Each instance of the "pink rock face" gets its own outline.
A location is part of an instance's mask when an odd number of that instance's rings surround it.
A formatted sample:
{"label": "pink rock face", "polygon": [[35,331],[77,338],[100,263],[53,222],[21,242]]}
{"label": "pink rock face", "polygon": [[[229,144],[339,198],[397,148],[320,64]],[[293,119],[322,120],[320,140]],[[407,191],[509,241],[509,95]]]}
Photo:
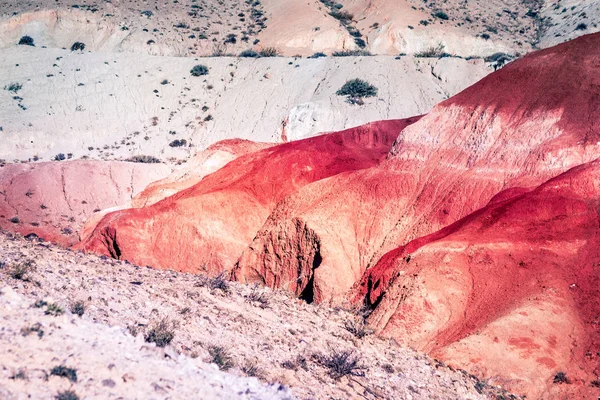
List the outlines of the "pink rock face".
{"label": "pink rock face", "polygon": [[203,179],[203,177],[216,171],[231,161],[240,156],[267,148],[274,145],[271,143],[251,142],[251,141],[239,139],[231,139],[218,142],[210,146],[196,155],[186,162],[185,167],[164,179],[152,183],[147,187],[132,200],[132,207],[138,208],[151,205],[178,192],[193,186]]}
{"label": "pink rock face", "polygon": [[[375,309],[369,320],[380,334],[393,337],[408,345],[428,351],[434,356],[484,377],[492,377],[492,383],[502,385],[515,393],[524,393],[533,398],[595,398],[600,391],[590,386],[600,372],[600,331],[597,324],[600,311],[600,218],[598,212],[600,204],[600,160],[574,168],[526,193],[514,192],[435,233],[415,240],[388,253],[363,278],[358,290]],[[552,383],[557,372],[565,372],[570,384]]]}
{"label": "pink rock face", "polygon": [[22,164],[8,164],[0,169],[0,228],[26,235],[33,233],[45,239],[66,246],[70,246],[79,241],[79,230],[86,219],[102,209],[118,206],[126,203],[152,181],[159,179],[168,174],[170,168],[161,164],[142,164],[123,162],[82,161],[65,161],[61,162]]}
{"label": "pink rock face", "polygon": [[[288,289],[308,301],[341,303],[349,299],[366,302],[375,309],[370,321],[381,332],[532,397],[589,397],[594,374],[598,375],[598,261],[596,232],[598,228],[598,159],[600,146],[600,33],[526,56],[443,103],[422,119],[380,123],[273,147],[242,156],[196,184],[149,207],[108,214],[78,247],[144,264],[191,272],[204,271],[214,274],[228,270],[235,279]],[[557,372],[565,372],[571,384],[551,383]]]}
{"label": "pink rock face", "polygon": [[232,269],[234,264],[278,203],[307,184],[350,171],[372,167],[385,157],[393,141],[401,130],[414,120],[376,122],[357,128],[272,147],[237,158],[213,174],[207,176],[197,184],[149,207],[120,211],[107,215],[77,247],[129,260],[138,264],[191,272],[205,271],[213,274]]}
{"label": "pink rock face", "polygon": [[[239,280],[264,282],[270,286],[286,288],[298,294],[310,294],[315,301],[343,301],[353,284],[388,251],[411,240],[434,232],[484,206],[500,192],[535,186],[573,167],[594,160],[600,153],[600,75],[593,72],[600,62],[600,35],[589,35],[557,47],[532,54],[510,64],[461,93],[436,107],[432,112],[401,132],[386,161],[372,168],[349,172],[304,187],[280,204],[240,259],[234,274]],[[311,243],[318,243],[318,254],[313,248],[289,244],[300,242],[298,230],[310,233]]]}

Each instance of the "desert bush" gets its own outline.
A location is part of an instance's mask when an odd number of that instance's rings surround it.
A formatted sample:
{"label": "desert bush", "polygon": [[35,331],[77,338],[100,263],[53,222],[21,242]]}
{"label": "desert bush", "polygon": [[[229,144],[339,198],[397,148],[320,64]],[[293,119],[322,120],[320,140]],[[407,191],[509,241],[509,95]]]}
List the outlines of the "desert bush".
{"label": "desert bush", "polygon": [[354,15],[349,12],[344,10],[334,9],[328,14],[330,15],[344,24],[350,23],[353,19]]}
{"label": "desert bush", "polygon": [[239,55],[239,57],[246,58],[256,58],[260,57],[260,54],[257,52],[251,49],[250,49],[242,51]]}
{"label": "desert bush", "polygon": [[588,25],[584,23],[580,23],[576,26],[575,30],[585,30],[589,27],[586,26]]}
{"label": "desert bush", "polygon": [[368,97],[373,97],[377,95],[377,88],[366,81],[359,79],[353,79],[346,82],[335,94],[342,96],[347,96],[351,99],[354,99]]}
{"label": "desert bush", "polygon": [[362,338],[373,333],[373,330],[369,328],[362,318],[358,320],[346,320],[344,324],[345,329],[349,332],[353,334],[357,338]]}
{"label": "desert bush", "polygon": [[555,384],[569,384],[571,383],[565,372],[557,372],[554,377],[553,382]]}
{"label": "desert bush", "polygon": [[142,15],[147,17],[148,18],[152,17],[153,16],[153,12],[149,10],[146,10],[141,12]]}
{"label": "desert bush", "polygon": [[79,400],[79,396],[74,391],[70,390],[64,390],[66,391],[57,392],[59,393],[55,396],[55,400]]}
{"label": "desert bush", "polygon": [[278,49],[274,47],[267,47],[262,49],[261,49],[259,53],[261,57],[276,57],[280,55],[280,53]]}
{"label": "desert bush", "polygon": [[35,333],[40,339],[42,338],[44,334],[44,330],[42,328],[42,324],[38,323],[33,324],[33,325],[21,328],[21,335],[26,337],[30,334]]}
{"label": "desert bush", "polygon": [[64,313],[64,309],[57,304],[55,303],[48,303],[46,307],[45,314],[47,315],[56,316],[60,315]]}
{"label": "desert bush", "polygon": [[419,52],[415,53],[415,57],[426,58],[441,58],[449,55],[445,51],[445,47],[443,44],[439,43],[435,46],[432,46],[426,49]]}
{"label": "desert bush", "polygon": [[175,335],[173,324],[166,318],[164,318],[154,324],[146,333],[144,337],[145,341],[149,343],[155,343],[159,347],[164,347],[171,343]]}
{"label": "desert bush", "polygon": [[85,303],[80,300],[73,303],[70,308],[70,311],[74,314],[80,317],[85,313]]}
{"label": "desert bush", "polygon": [[190,71],[191,75],[195,77],[206,75],[209,73],[209,68],[204,65],[195,65]]}
{"label": "desert bush", "polygon": [[354,376],[364,376],[364,372],[361,371],[366,368],[360,365],[359,364],[359,357],[354,355],[352,351],[348,350],[343,351],[333,350],[330,355],[316,354],[313,355],[313,359],[319,364],[328,370],[328,374],[334,379],[340,379],[341,377],[349,375]]}
{"label": "desert bush", "polygon": [[54,157],[55,162],[56,161],[62,161],[66,159],[66,156],[62,153],[60,153],[58,154]]}
{"label": "desert bush", "polygon": [[9,275],[13,278],[18,280],[29,281],[31,276],[35,269],[35,262],[31,260],[27,260],[20,263],[12,265],[8,270]]}
{"label": "desert bush", "polygon": [[434,13],[433,16],[439,19],[446,20],[450,19],[449,18],[448,15],[444,12],[440,10]]}
{"label": "desert bush", "polygon": [[362,50],[344,50],[340,51],[336,51],[332,53],[332,56],[337,57],[359,56],[369,56],[373,55],[368,51]]}
{"label": "desert bush", "polygon": [[50,375],[62,377],[66,378],[72,382],[74,383],[77,382],[77,374],[75,369],[67,367],[63,365],[59,365],[52,368],[51,372],[50,370]]}
{"label": "desert bush", "polygon": [[513,59],[513,56],[510,55],[505,53],[499,52],[498,52],[484,58],[485,61],[493,64],[495,70],[496,70],[502,67]]}
{"label": "desert bush", "polygon": [[16,373],[9,377],[9,379],[15,380],[19,379],[23,380],[27,379],[27,376],[24,370],[23,369],[19,369]]}
{"label": "desert bush", "polygon": [[19,83],[12,83],[5,87],[5,91],[6,90],[10,92],[16,93],[20,90],[22,89],[22,85]]}
{"label": "desert bush", "polygon": [[215,345],[211,345],[208,349],[209,354],[211,358],[211,362],[217,365],[220,370],[226,371],[230,369],[234,366],[233,360],[227,351],[224,347]]}
{"label": "desert bush", "polygon": [[257,365],[256,361],[248,360],[246,360],[242,366],[240,368],[242,372],[248,376],[253,377],[257,377],[259,378],[263,376],[263,372],[261,368]]}
{"label": "desert bush", "polygon": [[265,292],[260,290],[259,286],[254,286],[251,291],[249,295],[245,296],[246,301],[250,303],[256,303],[259,307],[263,309],[267,307],[269,303],[269,295]]}
{"label": "desert bush", "polygon": [[124,160],[129,162],[144,163],[161,163],[161,160],[153,156],[143,155],[136,155]]}
{"label": "desert bush", "polygon": [[321,52],[317,52],[307,58],[311,58],[315,59],[316,58],[327,57],[327,55],[325,53]]}
{"label": "desert bush", "polygon": [[71,51],[83,51],[85,48],[85,44],[81,42],[75,42],[71,47]]}
{"label": "desert bush", "polygon": [[32,37],[25,35],[27,36],[22,36],[17,44],[22,45],[35,46],[34,40]]}
{"label": "desert bush", "polygon": [[187,141],[184,139],[177,139],[168,144],[171,147],[182,147],[187,145]]}

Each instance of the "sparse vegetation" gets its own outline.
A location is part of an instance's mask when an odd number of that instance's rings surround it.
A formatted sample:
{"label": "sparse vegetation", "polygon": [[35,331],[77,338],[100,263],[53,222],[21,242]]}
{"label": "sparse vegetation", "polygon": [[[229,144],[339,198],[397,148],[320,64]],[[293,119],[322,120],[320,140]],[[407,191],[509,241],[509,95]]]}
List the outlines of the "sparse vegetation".
{"label": "sparse vegetation", "polygon": [[38,338],[42,338],[44,334],[44,329],[43,331],[42,326],[40,323],[36,323],[30,326],[21,328],[21,332],[22,336],[28,336],[29,334],[36,333],[38,337]]}
{"label": "sparse vegetation", "polygon": [[248,376],[261,378],[263,376],[263,372],[259,366],[257,365],[256,361],[250,360],[246,360],[242,366],[240,368],[242,372]]}
{"label": "sparse vegetation", "polygon": [[58,392],[58,393],[55,398],[57,400],[79,400],[79,396],[74,391],[70,390],[66,390],[64,391]]}
{"label": "sparse vegetation", "polygon": [[62,307],[55,303],[48,303],[46,307],[45,313],[46,315],[57,316],[61,315],[64,313],[64,309]]}
{"label": "sparse vegetation", "polygon": [[565,372],[560,371],[562,372],[557,372],[554,377],[553,382],[555,384],[569,384],[571,383]]}
{"label": "sparse vegetation", "polygon": [[125,161],[139,163],[161,163],[161,160],[153,156],[143,155],[135,155],[125,160]]}
{"label": "sparse vegetation", "polygon": [[144,337],[145,341],[149,343],[155,343],[159,347],[164,347],[171,343],[175,336],[173,325],[167,318],[163,318],[154,324],[146,333]]}
{"label": "sparse vegetation", "polygon": [[357,320],[347,320],[344,325],[345,329],[359,339],[372,334],[373,330],[369,328],[363,319]]}
{"label": "sparse vegetation", "polygon": [[29,281],[31,278],[31,276],[35,269],[35,264],[33,260],[28,260],[12,265],[8,270],[9,275],[13,278],[18,280]]}
{"label": "sparse vegetation", "polygon": [[280,53],[278,49],[274,47],[267,47],[262,49],[261,49],[259,53],[261,57],[276,57],[280,55]]}
{"label": "sparse vegetation", "polygon": [[195,65],[190,71],[191,75],[195,77],[206,75],[209,73],[209,68],[204,65]]}
{"label": "sparse vegetation", "polygon": [[341,51],[336,51],[332,53],[332,56],[337,57],[361,56],[369,56],[373,55],[368,51],[362,50],[345,50]]}
{"label": "sparse vegetation", "polygon": [[246,58],[256,58],[260,57],[260,54],[257,52],[251,49],[250,49],[242,51],[239,55],[239,57]]}
{"label": "sparse vegetation", "polygon": [[75,42],[71,47],[71,51],[83,51],[85,48],[85,44],[81,42]]}
{"label": "sparse vegetation", "polygon": [[183,147],[187,145],[187,141],[184,139],[177,139],[168,144],[171,147]]}
{"label": "sparse vegetation", "polygon": [[378,89],[373,85],[366,81],[357,78],[346,82],[336,93],[337,95],[342,96],[347,96],[350,103],[355,104],[362,104],[362,99],[366,97],[372,97],[377,96]]}
{"label": "sparse vegetation", "polygon": [[81,300],[74,302],[71,306],[70,311],[74,314],[80,317],[84,315],[85,311],[85,303]]}
{"label": "sparse vegetation", "polygon": [[419,52],[415,53],[415,57],[422,58],[440,58],[444,57],[449,56],[449,54],[445,52],[445,47],[443,44],[439,43],[435,46],[432,46],[428,48]]}
{"label": "sparse vegetation", "polygon": [[448,15],[444,12],[440,10],[438,11],[437,11],[432,15],[436,18],[444,20],[448,20],[449,19]]}
{"label": "sparse vegetation", "polygon": [[77,374],[75,369],[61,365],[52,368],[50,372],[50,375],[56,376],[63,377],[69,380],[74,383],[77,382]]}
{"label": "sparse vegetation", "polygon": [[229,354],[224,347],[215,345],[211,345],[208,349],[209,354],[211,358],[210,361],[218,366],[220,370],[226,371],[230,369],[234,366],[233,360]]}
{"label": "sparse vegetation", "polygon": [[31,37],[26,35],[21,37],[18,43],[20,45],[35,46],[34,39]]}
{"label": "sparse vegetation", "polygon": [[344,376],[350,375],[351,376],[364,376],[364,367],[359,364],[359,357],[349,350],[341,351],[333,350],[329,355],[317,354],[319,353],[313,355],[313,359],[320,365],[328,369],[328,373],[332,378],[337,380]]}
{"label": "sparse vegetation", "polygon": [[10,92],[16,93],[22,89],[22,85],[19,83],[12,83],[5,87],[5,91],[6,90]]}

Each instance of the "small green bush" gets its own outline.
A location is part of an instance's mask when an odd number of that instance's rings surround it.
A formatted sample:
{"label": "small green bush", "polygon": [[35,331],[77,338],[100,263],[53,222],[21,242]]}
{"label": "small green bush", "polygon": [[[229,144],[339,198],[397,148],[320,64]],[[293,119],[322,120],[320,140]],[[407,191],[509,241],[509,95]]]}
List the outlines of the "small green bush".
{"label": "small green bush", "polygon": [[267,47],[262,49],[261,49],[259,53],[261,57],[278,57],[280,54],[279,50],[277,48],[273,47]]}
{"label": "small green bush", "polygon": [[144,338],[146,342],[151,343],[155,343],[159,347],[164,347],[171,343],[175,335],[172,325],[168,319],[164,318],[163,319],[154,324],[149,331],[145,334]]}
{"label": "small green bush", "polygon": [[35,46],[34,39],[31,37],[26,35],[26,36],[21,37],[19,42],[17,43],[20,45],[22,45]]}
{"label": "small green bush", "polygon": [[449,54],[445,52],[445,47],[443,44],[439,43],[435,46],[432,46],[420,52],[415,53],[415,57],[424,58],[441,58],[449,56]]}
{"label": "small green bush", "polygon": [[9,85],[4,89],[10,92],[16,93],[20,90],[22,89],[22,85],[19,83],[13,83]]}
{"label": "small green bush", "polygon": [[79,400],[79,396],[74,391],[70,390],[66,390],[66,391],[57,392],[59,393],[55,396],[55,400]]}
{"label": "small green bush", "polygon": [[440,10],[440,11],[435,12],[433,15],[435,17],[443,20],[447,20],[449,19],[448,15],[444,12]]}
{"label": "small green bush", "polygon": [[356,98],[373,97],[377,95],[378,89],[373,85],[363,80],[357,78],[347,81],[335,94],[342,96],[347,96],[351,98]]}
{"label": "small green bush", "polygon": [[206,75],[209,73],[209,68],[204,65],[195,65],[190,71],[191,75],[195,77]]}
{"label": "small green bush", "polygon": [[62,377],[66,378],[72,382],[77,382],[77,374],[75,369],[67,367],[63,365],[59,365],[61,366],[56,366],[50,371],[50,375]]}
{"label": "small green bush", "polygon": [[71,47],[71,51],[83,51],[85,48],[85,44],[81,42],[75,42]]}
{"label": "small green bush", "polygon": [[260,54],[257,52],[251,49],[250,49],[242,51],[239,55],[239,57],[246,58],[256,58],[260,57]]}
{"label": "small green bush", "polygon": [[359,56],[369,56],[373,55],[368,51],[362,50],[344,50],[340,51],[332,52],[332,56],[337,57]]}
{"label": "small green bush", "polygon": [[214,345],[209,347],[208,351],[211,358],[211,362],[217,365],[220,370],[226,371],[230,369],[234,366],[232,359],[224,347]]}

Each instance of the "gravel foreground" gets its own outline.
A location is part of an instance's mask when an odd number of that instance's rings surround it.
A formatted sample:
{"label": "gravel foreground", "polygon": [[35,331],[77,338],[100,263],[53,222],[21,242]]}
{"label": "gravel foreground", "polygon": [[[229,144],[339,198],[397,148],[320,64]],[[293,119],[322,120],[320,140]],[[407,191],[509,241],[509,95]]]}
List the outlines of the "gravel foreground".
{"label": "gravel foreground", "polygon": [[354,398],[379,399],[510,399],[515,397],[462,371],[453,369],[420,353],[398,346],[394,341],[374,336],[363,323],[360,313],[305,303],[282,292],[234,283],[220,279],[133,266],[123,262],[66,250],[34,238],[26,239],[0,231],[0,355],[0,399],[46,399],[73,394],[81,398],[158,399],[198,398],[207,399],[329,399]]}

